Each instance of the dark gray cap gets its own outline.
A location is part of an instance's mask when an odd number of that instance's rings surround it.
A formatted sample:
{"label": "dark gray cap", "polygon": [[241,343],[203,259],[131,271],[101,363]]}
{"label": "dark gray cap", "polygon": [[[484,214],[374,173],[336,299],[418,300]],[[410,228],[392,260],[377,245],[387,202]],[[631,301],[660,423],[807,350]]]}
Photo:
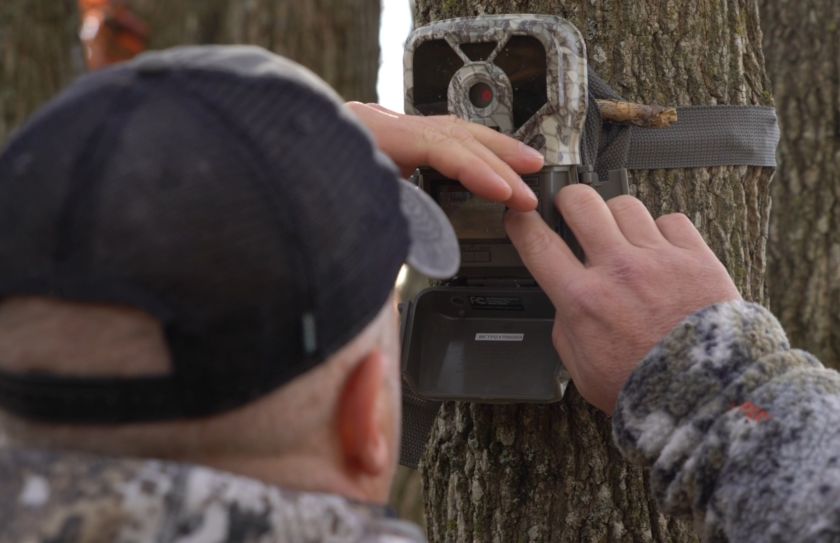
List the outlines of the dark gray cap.
{"label": "dark gray cap", "polygon": [[80,78],[17,133],[0,156],[0,296],[46,296],[78,301],[130,305],[151,314],[162,323],[173,364],[169,375],[134,378],[79,378],[47,374],[0,374],[0,407],[24,417],[66,423],[120,423],[206,416],[231,409],[257,399],[317,365],[354,338],[378,313],[391,293],[399,269],[405,261],[429,277],[445,278],[457,271],[459,255],[456,237],[444,214],[428,196],[399,178],[397,167],[376,148],[371,137],[331,89],[305,68],[253,46],[182,47],[143,55],[136,60]]}

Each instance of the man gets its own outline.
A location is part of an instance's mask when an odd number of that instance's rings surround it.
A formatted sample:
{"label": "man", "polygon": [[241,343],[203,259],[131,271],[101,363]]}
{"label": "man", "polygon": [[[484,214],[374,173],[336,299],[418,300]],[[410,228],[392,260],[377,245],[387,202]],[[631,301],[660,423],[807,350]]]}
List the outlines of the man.
{"label": "man", "polygon": [[[431,276],[449,276],[457,270],[457,241],[440,209],[399,175],[332,91],[303,68],[255,48],[188,48],[145,56],[127,65],[85,77],[37,115],[9,144],[0,160],[0,220],[7,235],[0,243],[0,405],[8,445],[0,456],[2,541],[203,541],[420,539],[417,529],[388,519],[382,512],[397,459],[400,412],[397,322],[391,291],[404,260]],[[487,196],[527,210],[536,202],[506,162],[490,158],[492,148],[519,168],[540,168],[540,155],[485,128],[478,133],[488,145],[444,142],[451,121],[440,118],[414,131],[412,147],[392,154],[404,168],[427,159]],[[141,462],[126,457],[152,457],[175,462]]]}
{"label": "man", "polygon": [[[418,541],[418,530],[388,517],[383,508],[395,464],[399,430],[399,351],[391,288],[403,260],[432,276],[445,276],[457,268],[457,246],[438,208],[404,182],[324,85],[294,65],[251,48],[190,48],[146,55],[125,66],[85,78],[36,116],[10,143],[0,160],[0,401],[8,444],[0,453],[2,541]],[[694,512],[708,538],[832,540],[840,486],[836,458],[839,379],[804,353],[789,350],[779,325],[764,309],[742,302],[726,272],[687,219],[677,214],[654,221],[636,199],[620,198],[605,204],[586,186],[564,188],[557,203],[587,254],[584,266],[532,211],[536,202],[516,174],[538,170],[542,161],[522,145],[486,129],[447,119],[406,118],[369,105],[349,105],[383,150],[405,171],[427,162],[480,195],[509,205],[506,228],[531,271],[558,307],[555,344],[585,398],[615,416],[616,440],[627,455],[654,465],[653,481],[661,500],[675,512]],[[795,510],[777,505],[793,488],[799,494]],[[808,428],[820,429],[821,448],[810,450]]]}

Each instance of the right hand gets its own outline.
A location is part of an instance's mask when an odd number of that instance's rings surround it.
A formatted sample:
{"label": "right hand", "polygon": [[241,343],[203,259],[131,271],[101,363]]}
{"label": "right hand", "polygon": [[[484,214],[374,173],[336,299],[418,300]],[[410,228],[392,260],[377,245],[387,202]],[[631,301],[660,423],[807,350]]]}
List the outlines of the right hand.
{"label": "right hand", "polygon": [[630,196],[621,196],[605,202],[595,190],[585,185],[578,184],[562,188],[555,203],[586,254],[586,263],[581,263],[561,238],[534,212],[509,211],[505,218],[507,233],[530,271],[556,307],[553,342],[575,385],[585,399],[608,414],[612,414],[620,391],[632,372],[650,350],[684,318],[709,305],[741,298],[728,273],[688,218],[682,214],[665,215],[655,221],[641,202]]}

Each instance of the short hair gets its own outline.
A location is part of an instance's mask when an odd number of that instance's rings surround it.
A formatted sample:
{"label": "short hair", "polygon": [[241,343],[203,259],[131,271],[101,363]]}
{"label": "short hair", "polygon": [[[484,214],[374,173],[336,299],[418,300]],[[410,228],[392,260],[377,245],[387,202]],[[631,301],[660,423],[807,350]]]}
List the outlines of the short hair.
{"label": "short hair", "polygon": [[[241,455],[290,452],[317,448],[316,439],[329,429],[342,385],[357,362],[374,347],[382,346],[393,351],[397,337],[393,301],[391,297],[377,316],[351,341],[326,361],[258,400],[234,410],[210,417],[163,422],[103,425],[57,424],[24,419],[0,410],[0,444],[49,448],[66,448],[104,454],[181,458],[204,457],[232,452]],[[154,318],[136,309],[111,305],[80,303],[40,297],[17,297],[0,301],[0,369],[11,372],[42,371],[65,375],[90,376],[133,376],[169,372],[170,358],[162,328]]]}

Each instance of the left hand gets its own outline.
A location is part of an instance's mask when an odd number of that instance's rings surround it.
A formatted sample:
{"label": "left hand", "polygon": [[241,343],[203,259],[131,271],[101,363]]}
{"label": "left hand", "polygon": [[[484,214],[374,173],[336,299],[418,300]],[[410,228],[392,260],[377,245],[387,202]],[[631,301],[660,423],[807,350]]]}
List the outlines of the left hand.
{"label": "left hand", "polygon": [[399,114],[376,104],[350,102],[346,106],[372,133],[380,149],[396,163],[407,178],[418,166],[430,166],[449,178],[458,180],[473,193],[488,200],[505,203],[509,207],[521,212],[536,209],[537,199],[518,174],[537,172],[543,165],[543,158],[540,153],[521,142],[482,125],[468,122],[453,116],[420,116]]}

